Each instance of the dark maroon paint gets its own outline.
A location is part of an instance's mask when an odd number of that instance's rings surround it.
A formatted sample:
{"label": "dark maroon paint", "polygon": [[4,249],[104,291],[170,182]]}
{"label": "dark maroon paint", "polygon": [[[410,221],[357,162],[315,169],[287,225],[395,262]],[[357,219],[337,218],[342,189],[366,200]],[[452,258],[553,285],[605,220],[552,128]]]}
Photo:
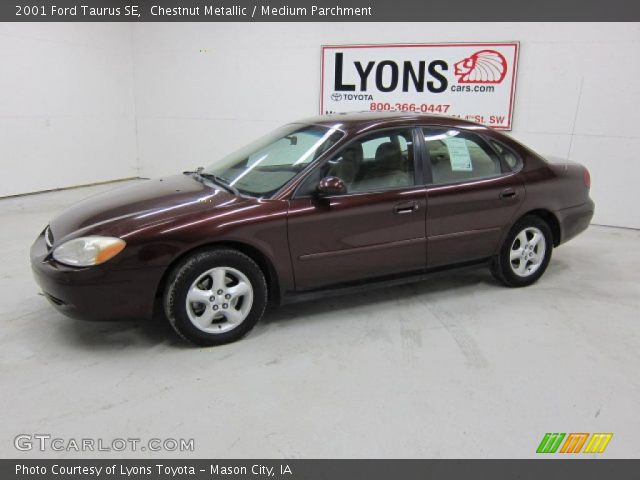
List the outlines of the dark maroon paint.
{"label": "dark maroon paint", "polygon": [[[162,293],[165,275],[177,261],[198,247],[227,245],[237,248],[256,260],[268,280],[271,302],[278,303],[302,293],[370,279],[425,272],[447,266],[486,260],[496,255],[503,239],[516,220],[533,211],[549,223],[557,247],[585,229],[592,218],[594,206],[583,178],[585,168],[577,164],[551,164],[512,139],[486,127],[452,118],[415,115],[352,114],[319,117],[300,122],[338,127],[346,135],[270,199],[239,197],[183,174],[161,178],[96,195],[65,210],[50,222],[55,247],[72,238],[90,234],[120,237],[128,242],[125,250],[103,265],[83,268],[68,267],[53,260],[42,233],[31,248],[31,261],[35,278],[51,302],[68,315],[92,319],[142,318],[150,316],[157,296]],[[419,151],[425,180],[416,186],[382,192],[332,196],[330,190],[338,185],[328,181],[323,195],[300,195],[297,188],[323,162],[360,134],[401,126],[409,127],[440,126],[466,130],[502,142],[522,158],[522,169],[489,179],[446,185],[429,185],[429,162]]]}

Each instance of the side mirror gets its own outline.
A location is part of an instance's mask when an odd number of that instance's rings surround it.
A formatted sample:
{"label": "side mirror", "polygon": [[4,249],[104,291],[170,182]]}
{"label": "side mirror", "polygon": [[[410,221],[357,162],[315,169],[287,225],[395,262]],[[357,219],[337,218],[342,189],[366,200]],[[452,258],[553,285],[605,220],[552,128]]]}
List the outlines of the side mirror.
{"label": "side mirror", "polygon": [[329,196],[347,194],[347,188],[343,180],[337,177],[333,176],[328,176],[321,179],[319,183],[316,191],[319,196]]}

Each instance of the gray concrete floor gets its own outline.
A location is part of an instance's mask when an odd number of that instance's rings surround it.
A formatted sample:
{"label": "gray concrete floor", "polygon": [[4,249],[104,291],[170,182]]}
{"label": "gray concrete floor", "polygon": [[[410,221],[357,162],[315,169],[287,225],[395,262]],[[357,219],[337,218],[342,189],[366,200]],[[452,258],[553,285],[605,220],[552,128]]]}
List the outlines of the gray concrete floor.
{"label": "gray concrete floor", "polygon": [[272,312],[243,341],[217,348],[194,348],[178,340],[163,322],[89,323],[65,318],[48,305],[31,278],[28,256],[29,245],[55,212],[90,194],[114,187],[106,185],[0,200],[2,268],[0,275],[0,307],[1,457],[176,457],[175,453],[96,454],[16,452],[12,439],[20,433],[45,433],[64,438],[195,438],[195,452],[182,455],[195,458],[290,457],[533,457],[544,432],[614,432],[605,457],[640,457],[640,288],[639,231],[594,226],[578,238],[556,250],[549,269],[538,284],[525,289],[501,288],[486,271],[459,273],[413,285],[373,291],[361,295],[288,306]]}

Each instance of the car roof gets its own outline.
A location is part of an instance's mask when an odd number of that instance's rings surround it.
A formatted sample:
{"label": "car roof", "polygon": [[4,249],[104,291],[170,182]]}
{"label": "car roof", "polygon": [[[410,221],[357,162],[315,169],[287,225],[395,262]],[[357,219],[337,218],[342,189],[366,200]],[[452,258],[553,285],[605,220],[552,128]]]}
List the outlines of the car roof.
{"label": "car roof", "polygon": [[356,133],[368,130],[372,128],[383,128],[387,126],[392,127],[400,124],[409,125],[437,125],[455,128],[467,128],[471,127],[478,130],[486,130],[489,128],[480,124],[454,117],[442,115],[433,115],[399,112],[366,112],[356,112],[322,115],[306,118],[294,123],[320,125],[341,130],[350,133]]}

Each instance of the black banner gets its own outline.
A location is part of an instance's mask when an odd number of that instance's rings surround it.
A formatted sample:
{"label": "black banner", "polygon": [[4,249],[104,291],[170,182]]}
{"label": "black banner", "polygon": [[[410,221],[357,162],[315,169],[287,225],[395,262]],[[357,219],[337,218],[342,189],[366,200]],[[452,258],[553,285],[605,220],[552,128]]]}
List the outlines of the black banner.
{"label": "black banner", "polygon": [[16,0],[0,2],[0,21],[32,22],[36,21],[61,22],[87,21],[140,22],[148,21],[157,22],[193,21],[202,22],[326,22],[363,21],[368,22],[491,21],[640,21],[640,2],[625,0],[540,0],[534,1],[488,0],[423,1],[407,0],[301,0],[286,2],[279,0],[135,0],[121,1],[99,0]]}
{"label": "black banner", "polygon": [[525,460],[201,460],[7,460],[0,460],[0,479],[39,479],[43,480],[82,479],[120,480],[146,478],[151,479],[196,480],[217,478],[265,480],[353,480],[358,479],[377,480],[478,479],[531,479],[540,480],[561,479],[600,480],[608,478],[619,480],[636,479],[640,466],[640,460],[573,459]]}

